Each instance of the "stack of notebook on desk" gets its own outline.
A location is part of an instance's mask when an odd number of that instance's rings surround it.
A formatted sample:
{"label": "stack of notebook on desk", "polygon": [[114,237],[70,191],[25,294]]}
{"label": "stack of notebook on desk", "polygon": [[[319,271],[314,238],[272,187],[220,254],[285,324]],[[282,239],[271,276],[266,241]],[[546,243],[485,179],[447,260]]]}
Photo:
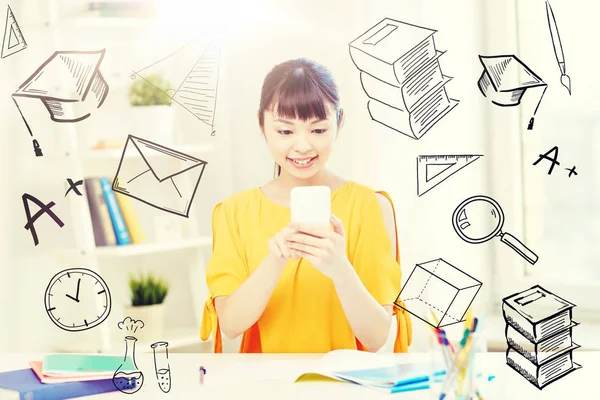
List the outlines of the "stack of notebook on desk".
{"label": "stack of notebook on desk", "polygon": [[540,389],[579,368],[579,364],[573,362],[573,350],[581,347],[572,341],[572,328],[578,325],[572,318],[572,311],[575,305],[549,292],[537,285],[529,289],[519,293],[514,294],[503,299],[503,312],[506,325],[506,338],[508,346],[506,354],[507,364]]}
{"label": "stack of notebook on desk", "polygon": [[[0,400],[38,400],[75,398],[109,392],[117,390],[112,378],[115,372],[123,362],[123,356],[72,354],[49,354],[44,357],[42,361],[30,361],[29,368],[0,373]],[[125,369],[136,370],[129,358]]]}
{"label": "stack of notebook on desk", "polygon": [[458,101],[448,97],[445,86],[452,78],[443,75],[438,59],[444,52],[437,51],[433,36],[436,31],[434,30],[386,18],[368,30],[350,44],[350,54],[354,63],[359,70],[362,87],[369,98],[367,107],[372,119],[380,123],[415,139],[419,139],[443,117],[457,105]]}

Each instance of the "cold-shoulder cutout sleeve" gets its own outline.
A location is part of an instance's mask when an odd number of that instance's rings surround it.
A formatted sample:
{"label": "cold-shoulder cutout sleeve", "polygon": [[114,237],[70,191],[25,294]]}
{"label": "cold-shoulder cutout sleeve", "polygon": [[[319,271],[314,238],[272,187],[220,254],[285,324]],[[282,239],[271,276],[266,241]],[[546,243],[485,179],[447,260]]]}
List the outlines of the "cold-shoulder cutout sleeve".
{"label": "cold-shoulder cutout sleeve", "polygon": [[219,324],[214,302],[215,297],[229,295],[235,291],[248,276],[248,269],[242,257],[240,240],[235,223],[235,217],[234,210],[229,209],[228,204],[220,203],[215,206],[212,216],[212,231],[213,235],[212,254],[206,268],[206,280],[210,295],[204,306],[203,316],[201,328],[201,339],[206,341],[212,332],[214,343],[214,353],[222,353],[222,342]]}
{"label": "cold-shoulder cutout sleeve", "polygon": [[[393,305],[393,313],[396,317],[397,331],[394,346],[394,352],[407,352],[412,340],[412,326],[410,315],[402,308],[403,304],[395,304],[401,288],[401,277],[400,258],[395,211],[391,197],[385,191],[376,191],[366,201],[364,214],[361,219],[360,229],[353,257],[353,265],[365,287],[376,300],[382,305]],[[394,221],[396,257],[392,249],[391,238],[387,231],[383,213],[376,194],[377,192],[388,199],[392,207],[392,216]]]}

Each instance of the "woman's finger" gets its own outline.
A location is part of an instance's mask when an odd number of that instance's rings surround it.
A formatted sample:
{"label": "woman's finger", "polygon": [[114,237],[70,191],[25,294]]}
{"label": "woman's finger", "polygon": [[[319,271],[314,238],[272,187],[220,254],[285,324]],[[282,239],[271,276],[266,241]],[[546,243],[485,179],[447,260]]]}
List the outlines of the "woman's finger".
{"label": "woman's finger", "polygon": [[279,247],[275,239],[270,239],[268,242],[268,246],[271,253],[273,253],[276,257],[281,258],[283,258],[283,256]]}
{"label": "woman's finger", "polygon": [[326,239],[318,238],[307,234],[299,233],[292,233],[288,239],[288,243],[299,243],[318,248],[324,247]]}
{"label": "woman's finger", "polygon": [[281,238],[277,238],[276,241],[276,243],[281,253],[283,258],[287,259],[290,257],[290,253],[288,247],[285,242],[285,239]]}

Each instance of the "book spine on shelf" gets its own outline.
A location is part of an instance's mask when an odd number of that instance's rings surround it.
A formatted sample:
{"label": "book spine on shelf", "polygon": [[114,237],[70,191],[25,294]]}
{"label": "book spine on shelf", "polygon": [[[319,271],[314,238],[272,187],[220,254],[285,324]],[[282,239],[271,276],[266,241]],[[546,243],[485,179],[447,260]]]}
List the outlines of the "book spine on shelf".
{"label": "book spine on shelf", "polygon": [[116,237],[112,227],[112,223],[110,219],[108,208],[105,201],[99,178],[86,178],[84,182],[92,223],[95,241],[96,246],[108,246],[116,244]]}
{"label": "book spine on shelf", "polygon": [[131,237],[131,242],[136,245],[145,241],[145,235],[141,227],[141,225],[133,206],[133,205],[129,197],[118,193],[115,193],[116,198],[124,219],[126,225],[128,230]]}
{"label": "book spine on shelf", "polygon": [[131,238],[115,196],[115,194],[112,190],[110,180],[106,177],[102,177],[100,180],[101,186],[108,209],[117,241],[117,245],[125,245],[131,243]]}

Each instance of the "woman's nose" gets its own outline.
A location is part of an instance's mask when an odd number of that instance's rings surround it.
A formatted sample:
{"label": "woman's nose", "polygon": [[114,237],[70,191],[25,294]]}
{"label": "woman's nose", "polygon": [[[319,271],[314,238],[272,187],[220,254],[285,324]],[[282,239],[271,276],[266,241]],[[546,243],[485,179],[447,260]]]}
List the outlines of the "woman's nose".
{"label": "woman's nose", "polygon": [[301,134],[296,136],[296,140],[294,144],[294,147],[297,152],[302,153],[310,151],[312,148],[312,146],[308,139],[307,135]]}

